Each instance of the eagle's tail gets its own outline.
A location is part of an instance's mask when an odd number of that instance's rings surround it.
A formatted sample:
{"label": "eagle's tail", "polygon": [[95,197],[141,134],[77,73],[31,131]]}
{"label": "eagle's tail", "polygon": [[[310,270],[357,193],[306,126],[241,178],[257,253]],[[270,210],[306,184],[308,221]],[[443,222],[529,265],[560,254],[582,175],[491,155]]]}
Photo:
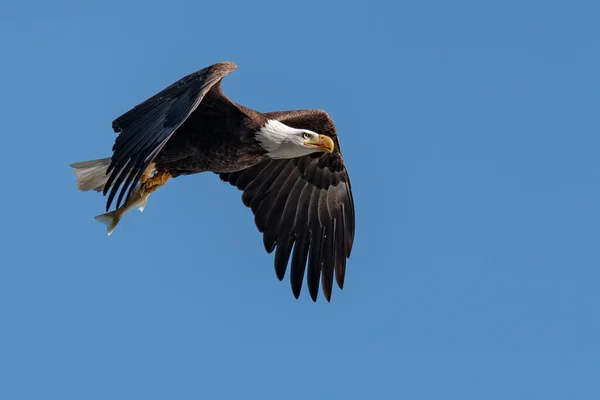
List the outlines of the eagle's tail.
{"label": "eagle's tail", "polygon": [[83,191],[95,190],[95,191],[99,192],[103,191],[104,187],[107,182],[109,176],[105,173],[111,161],[111,158],[102,158],[104,159],[99,159],[81,162],[78,162],[70,164],[77,176],[77,188]]}

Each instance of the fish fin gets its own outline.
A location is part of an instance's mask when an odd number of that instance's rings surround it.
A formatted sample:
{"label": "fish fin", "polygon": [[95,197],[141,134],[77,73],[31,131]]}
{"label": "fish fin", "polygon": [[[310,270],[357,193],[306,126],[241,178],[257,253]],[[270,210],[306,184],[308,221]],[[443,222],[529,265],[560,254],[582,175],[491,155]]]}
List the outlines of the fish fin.
{"label": "fish fin", "polygon": [[74,172],[77,176],[77,188],[84,191],[94,190],[98,192],[102,192],[107,182],[109,177],[106,173],[106,171],[111,162],[111,158],[105,158],[101,159],[73,163],[69,165],[74,168]]}
{"label": "fish fin", "polygon": [[138,207],[139,211],[142,212],[146,206],[148,197],[147,195],[140,203]]}
{"label": "fish fin", "polygon": [[113,232],[120,220],[122,216],[117,213],[117,210],[109,212],[96,216],[95,218],[97,221],[105,224],[107,229],[109,237]]}

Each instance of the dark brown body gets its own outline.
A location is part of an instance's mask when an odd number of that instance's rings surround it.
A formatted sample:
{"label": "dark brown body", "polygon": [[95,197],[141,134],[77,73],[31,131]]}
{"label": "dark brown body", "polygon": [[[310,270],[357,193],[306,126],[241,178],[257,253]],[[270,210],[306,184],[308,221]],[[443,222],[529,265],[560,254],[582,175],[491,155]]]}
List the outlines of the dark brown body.
{"label": "dark brown body", "polygon": [[267,119],[257,112],[232,102],[222,93],[219,87],[212,87],[198,107],[176,131],[153,161],[158,172],[168,172],[174,177],[181,175],[210,171],[218,173],[233,172],[245,169],[264,161],[267,157],[264,150],[255,139],[255,134]]}

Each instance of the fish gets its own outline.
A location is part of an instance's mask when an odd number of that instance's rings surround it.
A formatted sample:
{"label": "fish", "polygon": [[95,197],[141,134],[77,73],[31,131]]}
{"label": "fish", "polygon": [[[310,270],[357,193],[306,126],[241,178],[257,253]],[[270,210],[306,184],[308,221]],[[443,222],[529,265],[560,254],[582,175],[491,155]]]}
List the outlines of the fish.
{"label": "fish", "polygon": [[[129,201],[118,209],[95,216],[95,220],[105,225],[109,236],[113,233],[116,227],[122,218],[127,212],[136,207],[142,212],[145,209],[149,195],[165,183],[171,176],[168,171],[157,171],[153,163],[147,170],[135,189],[133,190]],[[83,191],[93,190],[101,193],[108,180],[108,176],[106,170],[110,163],[110,158],[104,158],[89,161],[74,163],[71,166],[77,176],[78,188]]]}
{"label": "fish", "polygon": [[122,218],[127,212],[137,207],[141,213],[146,206],[149,195],[143,186],[142,184],[132,195],[128,203],[115,210],[100,215],[94,216],[97,221],[106,225],[108,236],[111,235]]}

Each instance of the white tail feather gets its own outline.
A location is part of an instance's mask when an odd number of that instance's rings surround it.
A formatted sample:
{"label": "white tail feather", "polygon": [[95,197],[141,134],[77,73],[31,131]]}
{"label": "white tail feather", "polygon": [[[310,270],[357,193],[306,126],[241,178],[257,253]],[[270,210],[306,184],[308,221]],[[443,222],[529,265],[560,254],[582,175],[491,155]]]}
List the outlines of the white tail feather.
{"label": "white tail feather", "polygon": [[105,224],[107,229],[108,235],[110,236],[113,232],[120,220],[120,216],[117,212],[116,210],[107,213],[96,216],[95,219],[100,222]]}
{"label": "white tail feather", "polygon": [[77,188],[84,191],[94,190],[98,192],[102,192],[108,180],[108,176],[106,171],[111,162],[111,158],[105,158],[101,159],[73,163],[69,166],[74,167],[74,171],[77,176]]}

